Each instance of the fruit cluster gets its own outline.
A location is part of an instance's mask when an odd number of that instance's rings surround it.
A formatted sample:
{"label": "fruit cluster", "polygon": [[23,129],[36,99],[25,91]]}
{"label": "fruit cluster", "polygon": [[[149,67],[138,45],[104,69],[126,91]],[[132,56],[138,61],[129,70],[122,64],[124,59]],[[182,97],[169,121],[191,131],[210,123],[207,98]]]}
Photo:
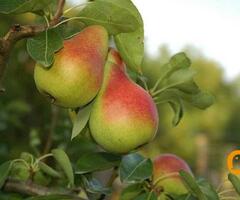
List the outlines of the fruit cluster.
{"label": "fruit cluster", "polygon": [[93,102],[89,121],[89,125],[92,136],[97,143],[107,151],[115,153],[126,153],[149,142],[155,136],[158,126],[158,114],[156,106],[150,94],[141,87],[131,80],[128,76],[124,62],[117,51],[108,47],[108,32],[101,26],[97,25],[93,25],[87,27],[78,34],[64,42],[64,47],[60,51],[56,53],[53,65],[49,68],[45,68],[38,63],[35,68],[34,77],[38,90],[49,99],[53,103],[59,106],[72,109],[83,108]]}

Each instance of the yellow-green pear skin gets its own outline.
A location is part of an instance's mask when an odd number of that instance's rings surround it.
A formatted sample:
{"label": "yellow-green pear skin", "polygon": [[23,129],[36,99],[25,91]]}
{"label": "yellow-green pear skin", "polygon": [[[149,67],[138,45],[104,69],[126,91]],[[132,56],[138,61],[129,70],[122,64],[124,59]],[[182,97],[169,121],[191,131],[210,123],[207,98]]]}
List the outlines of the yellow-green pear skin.
{"label": "yellow-green pear skin", "polygon": [[164,193],[160,196],[164,199],[165,194],[169,194],[182,195],[188,193],[188,191],[183,182],[179,174],[178,175],[179,171],[183,170],[191,174],[192,174],[192,172],[190,168],[186,162],[184,160],[177,156],[173,154],[163,154],[157,157],[156,157],[153,163],[154,163],[153,180],[156,185],[161,188],[163,188]]}
{"label": "yellow-green pear skin", "polygon": [[71,108],[81,107],[89,103],[97,94],[101,86],[103,77],[104,65],[105,64],[108,51],[108,33],[102,26],[94,25],[84,29],[78,34],[68,40],[65,41],[62,49],[55,54],[55,59],[53,65],[49,68],[45,68],[37,63],[34,72],[34,77],[37,88],[40,92],[51,100],[55,104],[62,107]]}
{"label": "yellow-green pear skin", "polygon": [[107,151],[114,153],[126,153],[151,141],[154,137],[158,127],[158,112],[151,96],[141,87],[129,79],[125,71],[125,65],[117,51],[111,49],[108,56],[104,71],[104,77],[103,84],[95,101],[91,112],[89,124],[92,136],[97,143]]}

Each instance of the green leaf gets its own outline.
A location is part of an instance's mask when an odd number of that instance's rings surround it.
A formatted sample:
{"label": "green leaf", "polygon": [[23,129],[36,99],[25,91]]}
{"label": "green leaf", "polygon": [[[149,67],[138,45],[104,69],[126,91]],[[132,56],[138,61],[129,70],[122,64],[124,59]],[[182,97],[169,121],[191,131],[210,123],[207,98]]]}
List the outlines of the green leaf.
{"label": "green leaf", "polygon": [[49,195],[45,196],[39,196],[31,197],[24,200],[72,200],[73,198],[66,195]]}
{"label": "green leaf", "polygon": [[141,15],[135,5],[129,0],[114,0],[114,2],[118,3],[118,4],[123,6],[129,10],[137,19],[140,27],[133,32],[127,33],[122,33],[115,36],[114,38],[116,45],[117,49],[118,49],[121,56],[125,62],[127,66],[137,73],[141,72],[141,67],[144,54],[144,32],[143,21]]}
{"label": "green leaf", "polygon": [[123,189],[123,192],[122,190],[120,200],[130,200],[134,199],[138,196],[143,192],[143,189],[142,184],[136,183],[138,184],[134,184],[130,185]]}
{"label": "green leaf", "polygon": [[74,175],[70,160],[69,159],[67,155],[63,150],[59,149],[55,149],[53,150],[52,151],[53,157],[54,157],[61,167],[66,175],[69,181],[70,185],[74,186]]}
{"label": "green leaf", "polygon": [[72,139],[79,135],[83,129],[84,129],[87,124],[89,120],[91,111],[93,104],[94,103],[90,103],[90,104],[79,110],[76,118],[74,119],[73,126],[71,139]]}
{"label": "green leaf", "polygon": [[141,182],[151,177],[152,176],[153,168],[152,160],[145,158],[139,154],[135,153],[133,153],[125,156],[124,156],[121,162],[119,172],[120,170],[120,178],[122,182]]}
{"label": "green leaf", "polygon": [[229,173],[228,176],[229,181],[231,182],[234,188],[239,195],[240,195],[240,179],[235,175],[231,173]]}
{"label": "green leaf", "polygon": [[[187,78],[192,75],[191,74],[190,72],[194,72],[191,69],[189,73],[190,74],[186,75],[184,73],[180,73],[183,75],[179,75],[179,72],[178,73],[176,77],[182,76],[185,80],[184,81],[178,78],[178,82],[175,81],[175,84],[172,83],[170,86],[169,79],[169,77],[175,72],[179,70],[185,70],[183,71],[179,71],[181,72],[189,71],[188,70],[191,65],[191,62],[189,58],[187,57],[185,53],[181,52],[171,57],[170,61],[166,64],[161,67],[160,70],[160,74],[159,78],[156,82],[154,86],[151,90],[155,93],[155,92],[158,88],[162,88],[160,91],[173,87],[178,87],[188,81],[191,78]],[[167,85],[166,87],[166,83],[168,83]]]}
{"label": "green leaf", "polygon": [[137,19],[128,9],[123,6],[119,6],[119,2],[107,0],[95,0],[89,4],[81,11],[80,12],[78,16],[81,17],[81,21],[85,23],[87,25],[93,25],[95,24],[104,26],[108,31],[110,35],[111,34],[114,35],[125,32],[131,32],[136,30],[139,26],[138,20]]}
{"label": "green leaf", "polygon": [[27,41],[27,49],[29,54],[35,61],[40,63],[41,64],[45,67],[47,67],[51,66],[54,60],[54,53],[61,49],[63,46],[63,40],[61,36],[57,30],[53,29],[49,29],[44,32],[43,32],[32,38],[29,38]]}
{"label": "green leaf", "polygon": [[12,164],[12,161],[8,161],[0,165],[0,187],[1,189],[4,184],[10,172]]}
{"label": "green leaf", "polygon": [[174,116],[172,122],[173,125],[176,126],[178,125],[182,118],[184,113],[183,105],[180,99],[173,99],[169,100],[169,103],[171,107],[174,112]]}
{"label": "green leaf", "polygon": [[205,109],[211,106],[215,101],[215,99],[213,95],[207,92],[199,92],[198,94],[194,95],[183,95],[184,100],[188,102],[192,105],[200,109]]}
{"label": "green leaf", "polygon": [[112,192],[110,188],[103,186],[101,182],[94,178],[90,179],[89,181],[89,178],[87,182],[86,189],[87,191],[93,193],[98,193],[108,195]]}
{"label": "green leaf", "polygon": [[201,91],[200,90],[197,84],[192,80],[191,81],[183,83],[183,84],[176,86],[176,88],[183,92],[187,94],[197,94]]}
{"label": "green leaf", "polygon": [[171,57],[169,64],[172,66],[170,67],[174,69],[189,68],[191,65],[191,61],[184,52],[179,52],[181,53],[178,53]]}
{"label": "green leaf", "polygon": [[82,174],[91,172],[109,169],[119,165],[121,158],[120,156],[109,153],[103,152],[91,152],[93,153],[88,153],[81,156],[77,162],[77,169],[76,173],[78,174]]}
{"label": "green leaf", "polygon": [[187,82],[192,81],[193,77],[196,75],[196,71],[189,68],[182,68],[184,69],[180,69],[171,74],[172,75],[168,77],[167,82],[165,86],[165,88],[172,88],[178,86]]}
{"label": "green leaf", "polygon": [[58,31],[59,34],[60,32],[61,37],[65,40],[70,38],[74,36],[80,32],[82,31],[85,26],[82,22],[78,21],[74,20],[76,21],[72,20],[74,21],[70,21],[61,25],[56,28]]}
{"label": "green leaf", "polygon": [[180,175],[186,186],[192,195],[197,197],[201,200],[207,200],[207,199],[203,192],[202,191],[194,178],[193,176],[188,173],[182,170],[182,171],[179,172]]}
{"label": "green leaf", "polygon": [[49,0],[1,0],[0,3],[0,13],[9,14],[19,14],[29,12],[37,12],[44,9],[49,3]]}
{"label": "green leaf", "polygon": [[200,200],[190,194],[186,194],[180,195],[170,194],[172,195],[166,195],[171,197],[168,198],[168,200],[173,200],[171,199],[178,200]]}
{"label": "green leaf", "polygon": [[153,192],[148,192],[143,194],[142,194],[136,198],[134,199],[137,200],[157,200],[158,199],[156,194]]}
{"label": "green leaf", "polygon": [[201,179],[197,181],[197,182],[200,187],[200,188],[202,191],[206,196],[209,200],[218,200],[220,199],[217,192],[216,191],[210,183],[208,183],[205,179]]}
{"label": "green leaf", "polygon": [[61,176],[61,174],[51,167],[46,164],[42,162],[39,162],[38,165],[41,170],[46,174],[55,178],[60,178]]}

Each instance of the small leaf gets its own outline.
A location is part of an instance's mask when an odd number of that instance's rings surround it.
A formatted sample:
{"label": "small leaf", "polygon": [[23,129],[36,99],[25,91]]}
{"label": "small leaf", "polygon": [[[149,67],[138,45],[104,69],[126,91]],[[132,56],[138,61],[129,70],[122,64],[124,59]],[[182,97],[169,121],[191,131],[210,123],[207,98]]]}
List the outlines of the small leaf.
{"label": "small leaf", "polygon": [[46,196],[39,196],[31,197],[24,200],[72,200],[73,198],[69,196],[65,195],[48,195]]}
{"label": "small leaf", "polygon": [[196,71],[189,68],[184,68],[186,69],[180,69],[171,74],[171,76],[169,76],[166,83],[164,87],[165,88],[169,89],[170,88],[176,87],[183,84],[193,80],[193,78],[196,74]]}
{"label": "small leaf", "polygon": [[197,181],[198,184],[203,193],[204,193],[209,200],[218,200],[220,199],[217,192],[216,191],[210,183],[208,183],[205,179],[201,179]]}
{"label": "small leaf", "polygon": [[90,117],[91,110],[93,105],[93,103],[90,103],[90,104],[79,110],[76,118],[74,119],[73,126],[71,139],[75,138],[76,136],[80,134],[83,129],[84,129],[87,124]]}
{"label": "small leaf", "polygon": [[135,153],[134,153],[124,156],[120,165],[120,178],[122,182],[141,182],[151,177],[153,169],[153,165],[150,159],[145,158],[139,154]]}
{"label": "small leaf", "polygon": [[230,173],[228,176],[229,181],[231,182],[234,188],[239,195],[240,195],[240,182],[239,178],[235,175]]}
{"label": "small leaf", "polygon": [[141,72],[141,67],[144,54],[144,34],[143,21],[141,15],[135,5],[129,0],[115,0],[113,1],[125,7],[137,18],[140,27],[133,32],[127,33],[123,33],[119,34],[114,37],[115,42],[121,56],[125,62],[127,66],[137,73]]}
{"label": "small leaf", "polygon": [[1,0],[0,3],[0,13],[9,14],[19,14],[29,12],[37,12],[44,9],[49,3],[49,0]]}
{"label": "small leaf", "polygon": [[1,189],[4,184],[10,172],[12,164],[12,161],[8,161],[0,165],[0,187]]}
{"label": "small leaf", "polygon": [[81,156],[77,162],[77,169],[76,173],[78,174],[82,174],[91,172],[109,169],[119,165],[121,158],[120,156],[104,152],[91,152],[93,153],[88,153]]}
{"label": "small leaf", "polygon": [[185,53],[181,52],[181,53],[176,54],[170,58],[170,61],[166,64],[162,66],[161,65],[160,71],[160,75],[154,87],[153,88],[154,91],[157,90],[165,80],[169,80],[167,79],[176,71],[180,69],[185,69],[185,70],[189,68],[191,64],[191,62],[189,58],[187,57]]}
{"label": "small leaf", "polygon": [[53,157],[54,157],[61,167],[66,175],[68,179],[71,186],[75,185],[74,184],[74,175],[70,160],[69,159],[67,155],[63,150],[59,149],[56,149],[52,150]]}
{"label": "small leaf", "polygon": [[127,186],[129,187],[124,188],[122,192],[121,191],[121,195],[120,200],[130,200],[134,199],[138,196],[143,192],[143,188],[142,184],[136,183],[138,184],[134,184]]}
{"label": "small leaf", "polygon": [[207,200],[206,196],[204,194],[201,190],[196,181],[190,174],[182,170],[182,171],[179,172],[180,175],[186,186],[192,195],[197,197],[202,200]]}
{"label": "small leaf", "polygon": [[42,162],[39,162],[38,165],[41,170],[48,175],[53,177],[56,178],[60,178],[61,176],[61,174],[54,169],[49,166],[46,164]]}
{"label": "small leaf", "polygon": [[49,29],[44,32],[43,32],[32,38],[29,38],[27,41],[27,49],[29,54],[33,59],[41,64],[45,67],[47,67],[51,66],[54,60],[54,53],[61,49],[63,46],[63,40],[59,33],[54,29]]}
{"label": "small leaf", "polygon": [[198,94],[189,96],[185,95],[183,96],[184,100],[188,101],[192,105],[200,109],[205,109],[209,107],[214,103],[215,99],[213,95],[207,92],[199,92]]}
{"label": "small leaf", "polygon": [[188,68],[191,66],[191,61],[186,55],[184,52],[179,52],[181,53],[178,53],[171,57],[169,64],[171,65],[171,67],[175,69]]}
{"label": "small leaf", "polygon": [[113,34],[113,35],[125,32],[131,32],[136,30],[139,26],[138,20],[136,18],[128,9],[123,6],[119,6],[119,4],[114,1],[104,0],[96,0],[89,4],[81,11],[80,12],[78,16],[81,17],[81,21],[85,23],[87,25],[93,25],[95,24],[104,26],[107,30],[108,30],[109,34]]}
{"label": "small leaf", "polygon": [[181,120],[183,116],[184,112],[183,107],[183,105],[180,99],[171,99],[170,101],[169,99],[169,103],[174,112],[173,122],[172,120],[172,122],[173,126],[177,126]]}

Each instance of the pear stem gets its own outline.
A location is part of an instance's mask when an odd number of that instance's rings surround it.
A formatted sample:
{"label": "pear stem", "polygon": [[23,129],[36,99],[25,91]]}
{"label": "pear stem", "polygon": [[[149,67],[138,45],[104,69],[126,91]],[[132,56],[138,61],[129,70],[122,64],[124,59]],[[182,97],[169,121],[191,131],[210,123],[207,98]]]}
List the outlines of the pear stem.
{"label": "pear stem", "polygon": [[66,19],[60,22],[54,26],[52,27],[54,28],[59,27],[57,26],[61,26],[60,25],[73,20],[86,19],[88,18],[86,17],[73,17]]}

